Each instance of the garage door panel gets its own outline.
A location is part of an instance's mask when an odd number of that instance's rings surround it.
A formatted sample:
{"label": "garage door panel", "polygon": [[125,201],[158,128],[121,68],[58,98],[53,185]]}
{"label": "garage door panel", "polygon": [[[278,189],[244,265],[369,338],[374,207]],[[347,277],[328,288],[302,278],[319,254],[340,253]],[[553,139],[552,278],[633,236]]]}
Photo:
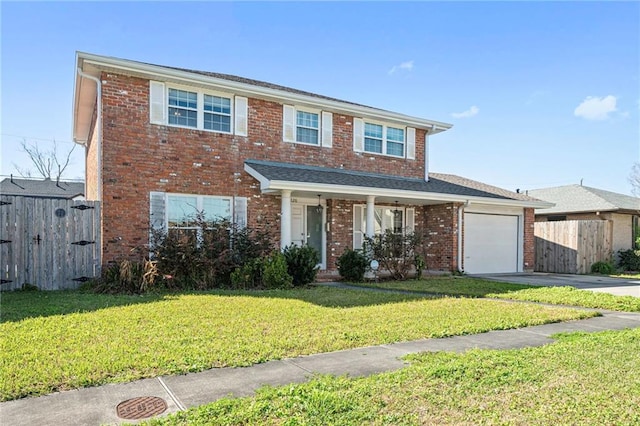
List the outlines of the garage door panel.
{"label": "garage door panel", "polygon": [[518,236],[519,220],[518,216],[498,215],[471,213],[464,213],[464,270],[468,273],[505,273],[518,271]]}

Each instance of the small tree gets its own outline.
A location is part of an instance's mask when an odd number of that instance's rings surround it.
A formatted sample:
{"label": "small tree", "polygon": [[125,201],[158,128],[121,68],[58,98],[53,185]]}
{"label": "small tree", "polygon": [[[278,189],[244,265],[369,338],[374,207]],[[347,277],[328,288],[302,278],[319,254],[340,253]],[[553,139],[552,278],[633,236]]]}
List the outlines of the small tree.
{"label": "small tree", "polygon": [[381,267],[389,272],[393,278],[402,280],[407,278],[412,267],[418,269],[424,267],[424,263],[421,256],[417,256],[417,250],[422,243],[422,239],[420,234],[416,232],[404,233],[406,234],[396,233],[388,229],[383,233],[372,237],[365,236],[364,251],[379,262]]}
{"label": "small tree", "polygon": [[[77,144],[73,144],[72,148],[63,156],[58,153],[58,148],[57,143],[54,139],[52,149],[48,151],[41,150],[37,143],[28,143],[24,139],[20,145],[20,149],[27,154],[32,164],[36,169],[38,175],[44,178],[58,181],[70,164],[71,155]],[[22,177],[34,177],[32,169],[19,166],[13,162],[13,166]]]}

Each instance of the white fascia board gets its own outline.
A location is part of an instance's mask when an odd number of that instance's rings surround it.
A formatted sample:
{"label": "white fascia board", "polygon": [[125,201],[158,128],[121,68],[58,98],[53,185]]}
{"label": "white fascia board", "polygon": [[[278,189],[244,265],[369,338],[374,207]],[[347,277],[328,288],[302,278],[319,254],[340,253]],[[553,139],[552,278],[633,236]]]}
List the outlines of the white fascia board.
{"label": "white fascia board", "polygon": [[373,118],[385,121],[394,121],[408,126],[429,129],[429,134],[433,135],[450,129],[453,125],[448,123],[424,119],[393,112],[381,110],[375,108],[357,105],[274,89],[197,74],[187,71],[171,69],[156,65],[146,64],[133,61],[78,52],[78,60],[99,67],[109,67],[136,74],[142,74],[151,79],[168,79],[185,83],[195,83],[219,89],[231,90],[238,94],[250,97],[268,98],[284,102],[342,112],[359,117]]}

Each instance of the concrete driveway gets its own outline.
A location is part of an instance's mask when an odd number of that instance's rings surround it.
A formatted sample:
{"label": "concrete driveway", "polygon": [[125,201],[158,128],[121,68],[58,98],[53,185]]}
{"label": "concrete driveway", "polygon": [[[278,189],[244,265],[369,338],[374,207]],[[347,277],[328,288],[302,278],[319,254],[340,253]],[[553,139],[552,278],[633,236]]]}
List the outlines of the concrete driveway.
{"label": "concrete driveway", "polygon": [[640,297],[640,279],[628,279],[586,275],[559,274],[543,273],[515,273],[513,274],[475,274],[469,276],[497,281],[544,286],[570,286],[585,290],[609,293],[620,296],[631,296]]}

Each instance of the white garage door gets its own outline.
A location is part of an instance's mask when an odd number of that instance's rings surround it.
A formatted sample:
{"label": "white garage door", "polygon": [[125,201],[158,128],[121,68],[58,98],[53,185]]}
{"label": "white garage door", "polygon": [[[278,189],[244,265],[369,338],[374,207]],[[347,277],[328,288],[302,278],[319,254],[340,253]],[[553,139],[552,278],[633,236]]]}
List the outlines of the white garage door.
{"label": "white garage door", "polygon": [[518,240],[518,216],[513,216],[489,214],[464,213],[464,272],[469,273],[497,273],[518,272],[519,245]]}

